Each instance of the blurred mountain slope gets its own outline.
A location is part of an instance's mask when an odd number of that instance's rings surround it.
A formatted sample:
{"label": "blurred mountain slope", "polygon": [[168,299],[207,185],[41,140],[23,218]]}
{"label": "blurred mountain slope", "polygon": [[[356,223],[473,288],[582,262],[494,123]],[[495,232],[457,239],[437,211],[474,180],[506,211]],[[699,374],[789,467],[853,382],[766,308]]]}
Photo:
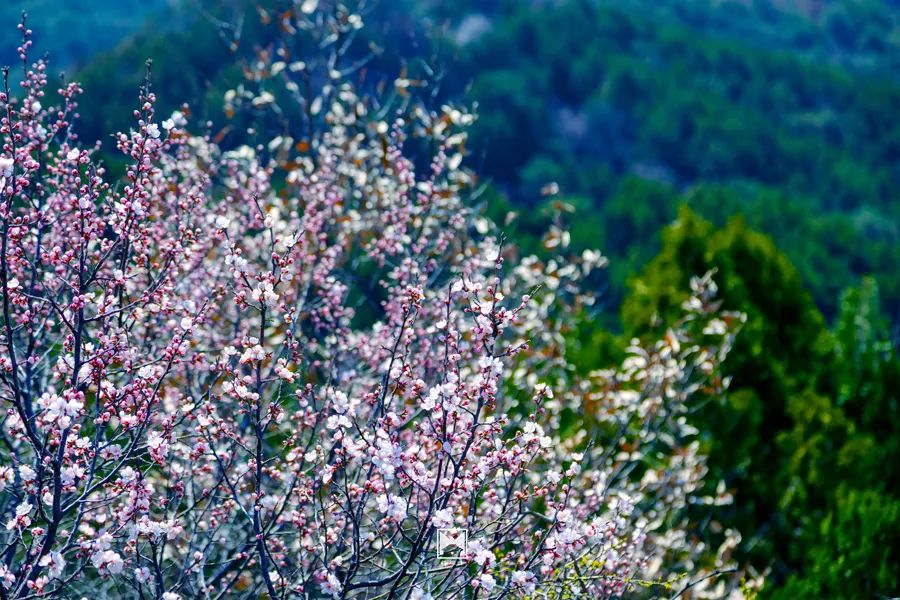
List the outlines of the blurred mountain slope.
{"label": "blurred mountain slope", "polygon": [[[627,278],[657,251],[658,233],[684,202],[719,225],[738,212],[771,237],[797,267],[816,302],[830,320],[836,316],[841,291],[867,275],[875,275],[891,322],[900,323],[900,123],[895,116],[900,105],[898,5],[880,0],[619,0],[533,0],[462,0],[452,3],[429,0],[401,0],[369,4],[367,32],[383,52],[367,69],[369,80],[392,81],[402,67],[415,68],[422,59],[443,74],[439,98],[477,103],[480,118],[474,133],[470,162],[493,183],[491,209],[528,207],[539,218],[543,184],[557,180],[563,197],[578,209],[572,236],[573,247],[599,246],[614,259],[606,297],[613,306],[619,302]],[[265,51],[275,32],[271,16],[290,2],[225,0],[189,4],[180,27],[173,31],[168,16],[153,18],[115,50],[99,53],[78,75],[86,90],[80,133],[89,140],[128,125],[145,58],[154,58],[154,84],[164,112],[186,101],[199,116],[225,122],[221,107],[224,92],[242,81],[240,64]],[[520,218],[509,226],[525,238],[543,227]]]}
{"label": "blurred mountain slope", "polygon": [[20,36],[15,26],[20,21],[23,10],[29,15],[28,25],[35,31],[34,40],[41,53],[48,53],[52,61],[53,71],[59,71],[83,62],[101,51],[112,48],[124,38],[139,29],[149,17],[168,6],[175,5],[179,0],[4,0],[0,7],[0,64],[16,64],[18,60],[15,50],[20,42]]}

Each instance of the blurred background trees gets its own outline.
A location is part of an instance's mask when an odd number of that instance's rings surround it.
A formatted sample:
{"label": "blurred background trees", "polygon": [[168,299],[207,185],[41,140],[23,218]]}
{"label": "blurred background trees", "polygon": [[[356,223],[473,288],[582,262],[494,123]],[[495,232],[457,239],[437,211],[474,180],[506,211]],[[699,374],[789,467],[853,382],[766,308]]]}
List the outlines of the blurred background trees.
{"label": "blurred background trees", "polygon": [[671,324],[677,307],[687,298],[677,289],[694,268],[715,268],[726,308],[744,312],[748,319],[724,368],[733,379],[727,402],[709,404],[695,414],[695,425],[707,434],[712,471],[735,493],[735,503],[723,508],[717,518],[743,532],[746,558],[757,565],[772,565],[771,586],[788,581],[784,597],[861,597],[897,587],[898,538],[889,525],[897,515],[897,468],[900,458],[894,424],[900,404],[896,385],[900,363],[887,335],[886,321],[877,302],[877,287],[871,278],[844,292],[833,332],[803,287],[800,275],[769,237],[749,229],[743,218],[734,217],[720,229],[683,207],[676,222],[663,232],[663,249],[629,285],[630,291],[621,308],[627,335],[642,336]]}

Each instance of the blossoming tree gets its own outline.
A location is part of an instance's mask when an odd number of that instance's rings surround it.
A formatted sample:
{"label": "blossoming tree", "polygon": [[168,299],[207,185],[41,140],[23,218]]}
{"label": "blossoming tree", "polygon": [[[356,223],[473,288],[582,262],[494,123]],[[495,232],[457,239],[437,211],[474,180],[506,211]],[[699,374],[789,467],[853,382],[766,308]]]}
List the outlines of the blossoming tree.
{"label": "blossoming tree", "polygon": [[[476,178],[462,166],[470,114],[457,108],[427,109],[400,80],[388,100],[356,92],[342,52],[361,19],[344,8],[304,1],[284,16],[286,35],[319,35],[326,78],[315,76],[316,63],[291,60],[288,42],[252,73],[253,83],[229,95],[230,110],[281,111],[283,101],[302,107],[304,139],[296,143],[288,131],[276,131],[270,144],[221,149],[208,134],[193,134],[186,110],[159,121],[148,79],[131,130],[114,138],[129,165],[121,181],[109,176],[91,148],[79,147],[75,133],[76,83],[58,90],[59,106],[49,106],[45,63],[28,64],[29,32],[23,23],[21,94],[0,93],[0,191],[2,308],[0,502],[5,527],[0,538],[0,597],[221,598],[484,598],[617,596],[733,584],[716,575],[726,568],[727,549],[706,548],[691,537],[685,507],[723,500],[701,496],[705,462],[686,416],[691,403],[719,395],[724,386],[716,371],[740,318],[718,312],[712,278],[698,278],[682,325],[654,345],[633,347],[621,368],[580,377],[566,358],[566,331],[592,300],[580,281],[605,261],[598,253],[525,259],[471,205]],[[574,429],[561,424],[566,410],[581,417]],[[451,553],[440,543],[466,537]]]}

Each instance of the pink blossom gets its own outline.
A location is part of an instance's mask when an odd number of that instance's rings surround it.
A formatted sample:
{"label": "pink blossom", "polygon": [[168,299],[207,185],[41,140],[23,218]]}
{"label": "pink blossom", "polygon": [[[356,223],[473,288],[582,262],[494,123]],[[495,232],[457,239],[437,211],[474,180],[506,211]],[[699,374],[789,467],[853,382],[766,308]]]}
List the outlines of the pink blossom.
{"label": "pink blossom", "polygon": [[323,592],[330,595],[334,598],[339,598],[342,588],[342,587],[337,577],[332,573],[327,573],[324,578],[321,584]]}
{"label": "pink blossom", "polygon": [[[547,580],[564,593],[620,597],[636,578],[649,581],[703,568],[706,550],[692,543],[686,508],[703,504],[707,460],[686,416],[691,407],[723,392],[719,369],[741,317],[717,312],[711,276],[693,280],[685,318],[661,340],[636,343],[621,366],[593,371],[571,363],[565,341],[593,299],[583,280],[604,261],[599,253],[524,258],[474,206],[477,178],[463,166],[468,129],[475,117],[462,107],[431,107],[402,76],[403,102],[367,97],[342,70],[339,40],[356,32],[362,17],[305,3],[281,22],[285,38],[247,69],[252,81],[226,94],[227,109],[251,121],[260,142],[238,137],[230,150],[190,130],[181,110],[157,126],[154,93],[142,86],[132,128],[111,138],[125,165],[120,182],[72,134],[80,87],[71,83],[49,95],[44,61],[27,69],[20,99],[0,95],[0,126],[21,137],[0,149],[2,233],[9,249],[1,278],[10,306],[0,363],[7,411],[1,432],[15,459],[0,468],[0,491],[10,499],[3,547],[12,548],[0,577],[11,598],[47,592],[68,596],[231,597],[237,584],[267,596],[406,597],[422,600],[473,595],[490,600],[532,594]],[[465,526],[471,538],[459,561],[439,562],[436,530]],[[298,119],[308,140],[287,131],[269,134],[272,111]],[[567,576],[575,559],[586,565],[582,584]],[[295,41],[312,55],[287,64]],[[564,432],[559,424],[572,413],[587,416]],[[296,106],[297,77],[312,86]]]}
{"label": "pink blossom", "polygon": [[7,530],[21,529],[29,527],[32,522],[30,513],[34,507],[27,501],[26,501],[19,504],[16,508],[14,518],[9,520],[6,526]]}
{"label": "pink blossom", "polygon": [[124,563],[119,554],[112,550],[102,550],[92,555],[91,562],[101,575],[108,576],[116,575],[122,572],[124,567]]}
{"label": "pink blossom", "polygon": [[42,558],[39,563],[41,566],[48,567],[48,575],[52,578],[60,577],[65,568],[66,562],[61,553],[57,552],[51,552]]}

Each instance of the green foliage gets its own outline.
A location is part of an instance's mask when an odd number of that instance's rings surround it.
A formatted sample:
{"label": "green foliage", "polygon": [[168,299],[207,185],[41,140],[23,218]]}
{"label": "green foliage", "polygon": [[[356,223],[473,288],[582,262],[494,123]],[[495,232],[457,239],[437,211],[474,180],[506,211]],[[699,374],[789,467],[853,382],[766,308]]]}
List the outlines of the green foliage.
{"label": "green foliage", "polygon": [[[883,119],[900,100],[900,84],[859,68],[863,44],[848,48],[825,23],[774,8],[735,15],[695,2],[656,3],[638,0],[613,4],[572,0],[537,9],[510,2],[492,12],[493,30],[461,48],[459,64],[450,72],[458,90],[471,81],[470,96],[478,102],[480,120],[475,133],[475,147],[484,149],[484,170],[517,205],[536,203],[540,184],[555,179],[564,193],[593,200],[578,218],[596,218],[612,244],[601,248],[608,254],[632,258],[621,267],[631,273],[649,258],[645,231],[616,228],[616,194],[630,195],[614,182],[635,177],[673,185],[670,198],[686,186],[700,184],[701,197],[687,201],[719,225],[738,212],[774,239],[795,265],[829,320],[836,315],[838,293],[869,273],[877,277],[893,320],[900,314],[900,239],[896,163],[900,130]],[[866,23],[872,37],[896,29],[895,19],[871,8],[872,15],[854,17],[853,23]],[[773,24],[791,33],[774,45],[758,43]],[[638,212],[653,208],[639,192],[620,203]],[[583,230],[572,230],[574,246],[591,245],[599,237]],[[844,49],[837,60],[805,60],[810,52],[826,56],[834,43]],[[676,201],[657,213],[656,230],[669,221]],[[827,14],[861,13],[855,6],[841,2]],[[625,278],[612,276],[613,296],[617,298]],[[593,176],[605,167],[609,170],[600,187]],[[711,190],[724,204],[715,204],[703,190]],[[885,61],[890,53],[875,53]]]}
{"label": "green foliage", "polygon": [[808,566],[803,572],[790,576],[783,587],[766,595],[779,599],[810,598],[870,598],[895,596],[900,588],[900,570],[896,569],[900,561],[900,499],[870,490],[852,490],[838,495],[836,508],[804,539]]}
{"label": "green foliage", "polygon": [[[670,324],[686,296],[683,290],[690,276],[713,268],[725,309],[743,311],[748,318],[724,367],[733,380],[725,403],[707,405],[694,414],[695,423],[705,435],[714,480],[722,478],[735,493],[735,504],[718,510],[713,517],[743,532],[742,556],[760,569],[771,567],[768,592],[794,597],[860,597],[855,594],[895,591],[896,581],[890,577],[899,550],[896,534],[870,536],[876,525],[889,525],[896,517],[897,469],[900,453],[894,426],[898,408],[897,387],[900,362],[886,336],[885,318],[878,305],[878,288],[871,279],[843,294],[840,313],[833,335],[803,287],[801,277],[768,237],[749,229],[743,219],[733,218],[720,229],[683,207],[678,220],[663,233],[663,249],[629,285],[631,291],[621,307],[627,335],[643,335]],[[855,544],[854,552],[844,552],[845,547]],[[872,500],[877,494],[885,497],[877,503]],[[786,588],[777,588],[787,578]]]}
{"label": "green foliage", "polygon": [[[731,395],[726,404],[709,405],[695,417],[700,430],[716,432],[710,441],[709,452],[715,474],[737,490],[736,501],[730,518],[748,540],[773,527],[770,521],[781,501],[779,434],[791,426],[791,399],[815,379],[828,354],[827,331],[822,318],[804,289],[798,273],[767,237],[749,229],[741,218],[735,218],[719,231],[685,207],[674,224],[664,232],[662,251],[630,285],[631,293],[623,303],[622,314],[629,334],[642,335],[671,323],[686,295],[690,277],[714,268],[725,309],[744,312],[748,318],[725,365],[726,372],[732,377]],[[760,557],[773,549],[757,546]]]}
{"label": "green foliage", "polygon": [[897,566],[900,562],[898,471],[900,463],[900,440],[896,434],[900,364],[895,349],[887,339],[886,319],[880,311],[877,286],[868,278],[859,287],[847,290],[842,297],[840,313],[834,332],[834,355],[822,367],[818,384],[829,396],[817,396],[813,403],[800,396],[790,400],[789,410],[793,423],[792,429],[778,435],[778,448],[785,463],[780,475],[785,491],[780,509],[792,524],[800,524],[800,534],[790,540],[789,562],[795,569],[782,588],[773,588],[772,595],[780,598],[805,597],[855,597],[896,596],[900,588]]}
{"label": "green foliage", "polygon": [[68,0],[64,2],[49,0],[6,0],[0,6],[0,64],[17,65],[20,61],[14,50],[21,44],[21,34],[16,28],[23,11],[28,14],[28,26],[34,30],[35,43],[41,54],[48,53],[52,62],[52,72],[57,72],[90,58],[98,52],[112,48],[124,38],[139,29],[148,17],[162,10],[167,4],[167,0],[117,0],[113,2],[100,2],[89,0]]}
{"label": "green foliage", "polygon": [[[674,217],[675,207],[684,201],[718,225],[741,212],[752,227],[769,234],[797,268],[814,299],[830,321],[837,314],[839,293],[867,274],[876,277],[891,322],[900,320],[900,207],[900,181],[896,176],[900,128],[885,117],[900,103],[900,83],[880,74],[889,71],[898,18],[872,2],[836,2],[820,15],[807,14],[801,6],[724,4],[718,7],[688,0],[667,3],[633,0],[614,3],[572,0],[539,7],[507,0],[443,5],[404,0],[379,6],[366,19],[393,36],[366,70],[368,81],[393,80],[401,64],[413,68],[419,58],[432,62],[432,49],[453,58],[436,93],[476,102],[479,116],[473,135],[471,162],[516,209],[536,206],[545,183],[557,181],[565,197],[584,199],[571,228],[573,248],[600,247],[612,260],[606,298],[615,307],[623,295],[627,275],[642,267],[656,251],[657,232]],[[213,17],[184,9],[174,28],[170,11],[113,51],[100,55],[78,75],[86,89],[79,135],[93,141],[104,131],[128,127],[145,58],[154,58],[154,84],[163,114],[186,101],[200,118],[226,123],[219,108],[226,84],[241,80],[238,64],[271,44],[274,25],[265,26],[250,1],[243,8],[206,7]],[[422,42],[430,18],[448,24],[448,36],[431,44]],[[214,23],[242,22],[240,42],[230,48],[229,34]],[[459,36],[464,20],[477,17],[484,24],[479,35]],[[872,40],[886,39],[880,49]]]}
{"label": "green foliage", "polygon": [[839,353],[839,370],[836,374],[836,401],[867,430],[878,436],[881,444],[895,443],[895,425],[900,419],[900,370],[894,348],[886,336],[890,325],[880,309],[878,288],[873,279],[866,279],[859,287],[848,289],[842,297],[841,308],[835,329]]}
{"label": "green foliage", "polygon": [[[180,28],[165,29],[163,23],[175,17],[172,9],[163,15],[149,20],[140,31],[109,52],[101,53],[75,75],[85,90],[82,102],[81,117],[77,124],[78,135],[87,140],[101,140],[109,148],[112,144],[100,136],[111,131],[127,130],[131,125],[139,87],[145,76],[147,59],[152,60],[152,86],[159,99],[157,109],[163,117],[187,102],[199,123],[210,117],[220,125],[225,121],[221,108],[223,95],[228,86],[226,82],[240,81],[240,65],[235,62],[239,57],[231,52],[225,39],[209,20],[202,15],[189,13],[181,18],[185,21]],[[248,19],[242,34],[246,45],[250,46],[259,40],[258,20]]]}

